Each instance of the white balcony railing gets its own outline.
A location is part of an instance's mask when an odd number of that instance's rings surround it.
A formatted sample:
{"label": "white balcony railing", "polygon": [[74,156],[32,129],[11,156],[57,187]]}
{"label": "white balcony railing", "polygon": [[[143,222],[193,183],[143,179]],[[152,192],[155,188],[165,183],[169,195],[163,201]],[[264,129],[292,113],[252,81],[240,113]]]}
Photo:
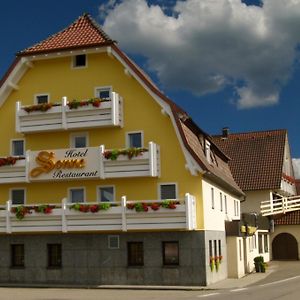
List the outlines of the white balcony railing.
{"label": "white balcony railing", "polygon": [[[130,157],[127,155],[120,154],[117,159],[113,160],[105,157],[105,153],[108,151],[116,151],[114,150],[106,150],[104,145],[99,147],[81,148],[82,149],[90,149],[91,152],[97,153],[96,157],[91,158],[87,157],[86,160],[92,159],[91,163],[86,164],[91,165],[97,170],[97,175],[89,178],[90,179],[122,178],[137,177],[160,177],[160,146],[153,142],[149,142],[148,147],[139,152],[137,156]],[[34,178],[30,177],[31,166],[35,161],[36,156],[38,155],[39,151],[33,151],[28,150],[25,157],[21,159],[18,158],[14,164],[10,165],[0,165],[0,184],[24,182],[61,180],[59,178],[53,179],[51,172],[46,173],[50,176]],[[69,150],[76,150],[72,149],[57,149],[57,153],[59,151],[64,153]],[[78,177],[78,181],[83,178]],[[60,160],[65,158],[56,158]],[[118,151],[126,151],[127,149]],[[75,176],[73,180],[77,180]],[[83,171],[85,169],[79,169]]]}
{"label": "white balcony railing", "polygon": [[[49,232],[62,232],[111,231],[151,230],[160,229],[171,229],[192,230],[196,229],[196,201],[194,195],[186,194],[184,199],[168,200],[168,203],[176,203],[174,208],[163,208],[163,200],[150,200],[141,202],[135,201],[127,201],[125,195],[119,203],[111,203],[111,207],[106,210],[100,210],[96,212],[82,212],[77,210],[71,209],[72,204],[68,203],[64,198],[61,204],[51,204],[52,208],[51,212],[47,214],[35,211],[38,205],[11,206],[11,201],[7,201],[6,206],[0,207],[0,233],[8,233]],[[18,208],[24,208],[28,209],[28,213],[22,219],[18,219],[14,211]],[[131,208],[138,203],[141,206],[149,208],[147,210],[137,211]],[[97,203],[81,203],[85,207],[94,205]]]}
{"label": "white balcony railing", "polygon": [[26,180],[26,164],[25,157],[24,159],[20,159],[16,160],[15,164],[11,165],[4,165],[0,167],[0,184],[3,183],[12,183],[25,182]]}
{"label": "white balcony railing", "polygon": [[108,127],[123,127],[123,99],[116,93],[112,91],[112,99],[108,101],[102,102],[100,106],[98,107],[92,105],[80,106],[75,109],[71,109],[68,105],[67,97],[63,97],[61,104],[56,104],[46,111],[36,111],[26,112],[26,107],[22,106],[21,102],[16,102],[16,131],[22,133],[42,132],[49,131],[57,131],[71,129],[91,128]]}
{"label": "white balcony railing", "polygon": [[260,205],[261,211],[261,215],[266,216],[278,214],[284,214],[291,211],[300,210],[300,195],[296,196],[286,197],[282,197],[282,198],[264,201],[261,202],[261,207]]}

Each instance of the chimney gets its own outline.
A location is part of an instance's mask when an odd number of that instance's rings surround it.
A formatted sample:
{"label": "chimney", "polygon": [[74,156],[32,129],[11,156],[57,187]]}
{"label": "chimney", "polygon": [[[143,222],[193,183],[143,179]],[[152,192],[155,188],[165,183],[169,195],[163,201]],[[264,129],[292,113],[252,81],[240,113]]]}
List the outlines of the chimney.
{"label": "chimney", "polygon": [[228,139],[229,131],[229,127],[223,127],[222,130],[222,138],[226,139],[227,137]]}

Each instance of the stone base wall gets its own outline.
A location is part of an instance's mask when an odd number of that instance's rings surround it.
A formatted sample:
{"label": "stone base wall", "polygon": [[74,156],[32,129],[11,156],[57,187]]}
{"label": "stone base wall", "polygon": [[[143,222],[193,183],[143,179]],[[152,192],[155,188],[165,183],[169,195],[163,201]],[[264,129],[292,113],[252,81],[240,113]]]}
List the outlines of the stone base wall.
{"label": "stone base wall", "polygon": [[[115,284],[126,285],[206,285],[207,259],[207,245],[205,248],[205,234],[202,230],[198,232],[168,232],[130,233],[112,234],[119,236],[119,249],[112,249],[108,248],[108,234],[64,234],[6,235],[0,236],[0,283],[22,283],[39,284],[43,283],[66,284],[82,284],[111,285]],[[134,267],[128,266],[127,251],[127,243],[135,241],[143,242],[144,248],[144,266]],[[179,241],[179,266],[163,266],[162,243],[166,241]],[[62,267],[58,269],[51,269],[47,267],[47,247],[48,243],[62,243]],[[11,268],[11,244],[24,244],[25,254],[25,268]],[[220,270],[223,275],[225,272]]]}

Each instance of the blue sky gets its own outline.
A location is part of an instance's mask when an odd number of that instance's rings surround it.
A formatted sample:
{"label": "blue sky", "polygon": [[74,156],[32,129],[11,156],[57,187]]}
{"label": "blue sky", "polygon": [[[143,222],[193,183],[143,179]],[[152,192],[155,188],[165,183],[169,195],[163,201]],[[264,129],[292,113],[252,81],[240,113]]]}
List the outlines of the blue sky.
{"label": "blue sky", "polygon": [[25,1],[9,0],[1,3],[0,20],[0,78],[4,74],[14,58],[15,53],[35,43],[64,28],[85,12],[90,13],[133,59],[148,72],[162,90],[192,116],[196,123],[209,134],[218,134],[224,126],[230,127],[231,132],[251,131],[284,128],[288,130],[292,156],[300,159],[300,121],[299,52],[300,32],[300,1],[284,0],[245,1],[235,0],[231,4],[226,0],[189,0],[185,1],[167,0],[128,0],[124,1],[71,0],[50,1],[30,0]]}

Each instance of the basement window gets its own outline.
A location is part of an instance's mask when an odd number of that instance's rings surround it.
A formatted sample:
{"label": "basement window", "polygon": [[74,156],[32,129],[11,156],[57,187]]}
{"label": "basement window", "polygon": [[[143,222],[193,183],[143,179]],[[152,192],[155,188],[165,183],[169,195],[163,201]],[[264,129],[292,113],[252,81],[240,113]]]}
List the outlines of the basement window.
{"label": "basement window", "polygon": [[45,104],[49,102],[49,95],[47,94],[42,94],[38,95],[35,95],[35,100],[36,104]]}
{"label": "basement window", "polygon": [[108,236],[108,248],[111,249],[119,249],[120,245],[119,244],[119,235],[112,235]]}

